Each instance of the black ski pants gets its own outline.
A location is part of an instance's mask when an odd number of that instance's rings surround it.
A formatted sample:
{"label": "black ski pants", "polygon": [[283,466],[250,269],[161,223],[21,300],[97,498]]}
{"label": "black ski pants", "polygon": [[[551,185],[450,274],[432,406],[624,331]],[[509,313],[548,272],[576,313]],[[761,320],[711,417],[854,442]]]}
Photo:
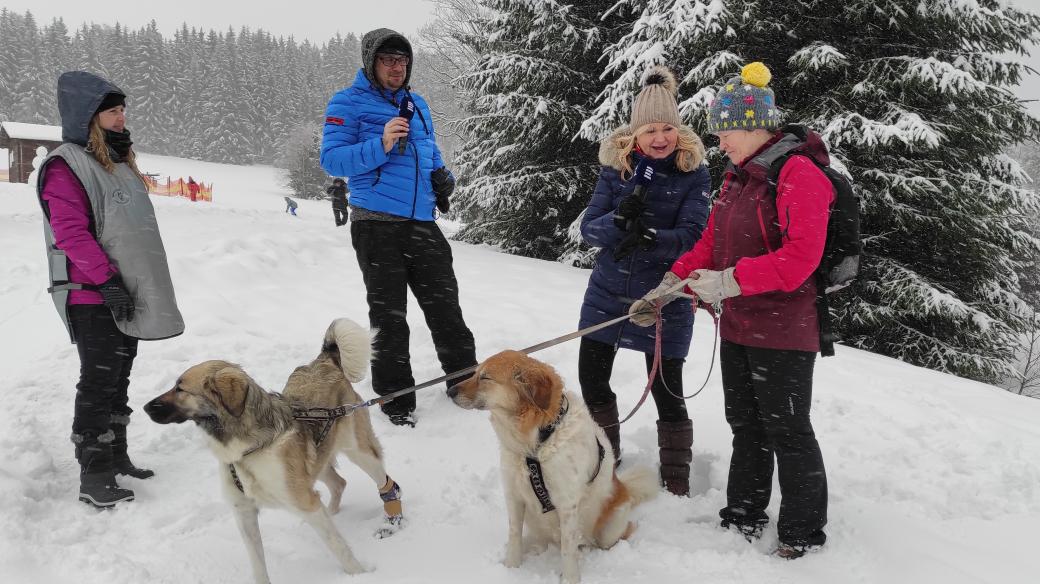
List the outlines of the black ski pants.
{"label": "black ski pants", "polygon": [[[402,221],[398,222],[363,220],[351,222],[351,237],[366,287],[371,329],[378,330],[373,344],[372,373],[373,390],[381,396],[415,384],[410,365],[409,344],[409,329],[406,318],[408,289],[416,297],[431,333],[438,357],[445,374],[476,365],[474,337],[464,321],[459,302],[459,289],[452,265],[453,260],[450,246],[437,225],[431,221]],[[383,405],[383,410],[388,413],[412,412],[415,408],[415,395],[408,394]]]}
{"label": "black ski pants", "polygon": [[724,521],[737,524],[762,525],[768,520],[765,511],[770,499],[775,456],[781,494],[781,504],[777,527],[780,542],[795,546],[822,545],[826,538],[823,529],[827,521],[827,482],[821,451],[810,422],[813,370],[816,353],[802,351],[755,348],[722,340],[720,356],[726,418],[733,432],[733,449],[727,488],[727,506],[719,512]]}
{"label": "black ski pants", "polygon": [[[594,409],[598,406],[614,402],[616,397],[610,386],[610,379],[617,349],[612,345],[589,339],[582,338],[579,350],[579,381],[585,403]],[[680,397],[683,393],[682,374],[685,359],[662,359],[660,371],[654,380],[651,390],[658,412],[660,420],[668,422],[684,421],[689,419],[684,400]],[[647,373],[651,372],[654,354],[648,352],[645,356]],[[646,385],[631,390],[640,394]]]}
{"label": "black ski pants", "polygon": [[346,224],[348,220],[348,212],[347,208],[337,207],[333,207],[334,218],[336,226],[341,226]]}
{"label": "black ski pants", "polygon": [[129,378],[138,347],[138,339],[123,334],[117,327],[110,310],[103,305],[71,305],[68,310],[80,361],[80,375],[74,407],[73,434],[81,434],[87,431],[100,435],[109,429],[111,415],[128,416],[133,411],[128,405],[128,394]]}

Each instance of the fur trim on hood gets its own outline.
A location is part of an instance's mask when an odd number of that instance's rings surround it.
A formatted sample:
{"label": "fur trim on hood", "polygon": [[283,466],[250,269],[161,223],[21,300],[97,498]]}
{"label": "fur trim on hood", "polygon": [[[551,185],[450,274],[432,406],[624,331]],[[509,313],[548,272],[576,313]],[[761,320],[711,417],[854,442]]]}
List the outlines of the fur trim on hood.
{"label": "fur trim on hood", "polygon": [[[618,152],[617,143],[623,138],[627,138],[633,134],[629,126],[622,126],[601,141],[599,152],[599,163],[622,171],[617,160]],[[702,142],[698,135],[688,126],[683,125],[678,127],[680,139],[685,138],[694,143],[695,147],[689,150],[693,158],[692,169],[699,167],[705,159],[705,150]]]}

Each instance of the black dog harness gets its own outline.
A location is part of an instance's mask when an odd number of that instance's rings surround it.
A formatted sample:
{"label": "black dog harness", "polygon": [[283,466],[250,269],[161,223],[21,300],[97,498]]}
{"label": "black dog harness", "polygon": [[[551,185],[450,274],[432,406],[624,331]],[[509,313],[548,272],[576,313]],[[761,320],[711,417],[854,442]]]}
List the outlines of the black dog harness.
{"label": "black dog harness", "polygon": [[[525,460],[532,489],[542,508],[543,514],[555,510],[544,479],[540,463],[536,455],[538,449],[555,431],[569,410],[569,402],[564,395],[560,411],[555,419],[549,425],[539,428],[539,436],[538,445],[534,456],[528,456]],[[606,453],[602,445],[597,438],[598,458],[596,469],[586,484],[591,484],[599,474]]]}

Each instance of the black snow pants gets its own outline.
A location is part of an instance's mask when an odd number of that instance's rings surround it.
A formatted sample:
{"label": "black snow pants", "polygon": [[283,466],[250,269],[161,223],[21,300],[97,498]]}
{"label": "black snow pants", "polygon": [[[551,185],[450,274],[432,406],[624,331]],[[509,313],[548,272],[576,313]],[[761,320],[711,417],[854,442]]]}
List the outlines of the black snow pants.
{"label": "black snow pants", "polygon": [[813,370],[816,353],[801,351],[757,348],[721,341],[720,356],[726,418],[733,432],[733,449],[727,488],[727,506],[719,512],[724,521],[740,525],[762,525],[768,520],[765,511],[770,499],[775,456],[781,494],[781,503],[777,527],[780,542],[794,546],[822,545],[826,539],[823,529],[827,521],[827,482],[821,451],[810,422]]}
{"label": "black snow pants", "polygon": [[123,334],[117,327],[110,309],[102,305],[71,305],[68,310],[80,360],[80,375],[74,407],[73,434],[88,432],[100,434],[109,430],[111,416],[129,416],[132,411],[128,404],[128,390],[130,373],[138,348],[138,339]]}
{"label": "black snow pants", "polygon": [[[381,396],[415,384],[410,364],[409,345],[409,329],[406,318],[407,292],[411,290],[424,314],[442,368],[446,374],[476,365],[474,337],[464,321],[459,302],[459,289],[453,269],[451,248],[437,225],[431,221],[386,221],[362,220],[351,222],[351,236],[366,288],[371,328],[378,331],[373,344],[372,375],[373,390]],[[409,394],[382,405],[383,411],[389,413],[412,412],[415,408],[415,395]]]}

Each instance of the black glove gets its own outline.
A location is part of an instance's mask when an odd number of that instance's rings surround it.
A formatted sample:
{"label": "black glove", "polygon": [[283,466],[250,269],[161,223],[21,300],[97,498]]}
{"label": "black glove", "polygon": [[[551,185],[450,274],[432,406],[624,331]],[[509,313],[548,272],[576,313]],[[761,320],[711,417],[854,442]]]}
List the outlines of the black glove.
{"label": "black glove", "polygon": [[629,234],[618,244],[614,251],[613,256],[616,262],[630,255],[638,248],[645,250],[650,250],[657,244],[657,235],[656,230],[645,227],[641,220],[636,219]]}
{"label": "black glove", "polygon": [[618,208],[613,217],[614,224],[620,229],[627,231],[630,223],[636,221],[646,209],[646,203],[634,195],[629,195],[620,202]]}
{"label": "black glove", "polygon": [[439,211],[443,214],[449,213],[450,205],[449,197],[453,193],[455,186],[455,179],[451,172],[445,167],[434,170],[431,174],[431,180],[436,198],[436,205]]}
{"label": "black glove", "polygon": [[129,294],[119,274],[116,274],[102,284],[98,286],[98,290],[103,296],[104,305],[110,309],[116,321],[132,321],[134,316],[135,306],[132,298]]}

